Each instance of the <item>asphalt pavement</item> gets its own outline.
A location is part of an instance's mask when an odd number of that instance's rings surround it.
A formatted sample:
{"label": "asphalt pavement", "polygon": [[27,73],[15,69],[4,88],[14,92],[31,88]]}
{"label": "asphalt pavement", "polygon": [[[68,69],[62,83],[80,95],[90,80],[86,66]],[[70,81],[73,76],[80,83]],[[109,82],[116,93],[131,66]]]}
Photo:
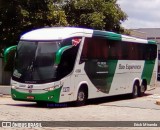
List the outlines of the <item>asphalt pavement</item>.
{"label": "asphalt pavement", "polygon": [[[66,106],[60,106],[60,104],[47,104],[50,106],[38,106],[36,103],[32,102],[15,101],[10,98],[10,95],[2,95],[0,98],[0,114],[1,120],[6,121],[62,121],[67,121],[64,123],[71,124],[73,123],[70,121],[112,121],[117,122],[117,126],[113,126],[112,128],[107,128],[103,127],[99,128],[87,128],[89,127],[81,128],[75,128],[77,127],[67,128],[63,127],[63,128],[46,127],[42,128],[35,128],[35,130],[39,130],[43,129],[48,130],[58,130],[56,129],[65,130],[85,130],[93,130],[91,129],[98,130],[96,129],[105,130],[136,130],[160,130],[158,127],[127,127],[118,127],[119,125],[119,121],[134,121],[132,122],[141,121],[160,121],[160,105],[157,105],[155,101],[160,100],[160,82],[159,82],[156,89],[152,90],[146,92],[144,96],[133,99],[128,98],[127,95],[117,96],[110,97],[97,99],[93,100],[89,100],[88,104],[84,106],[80,107],[76,107],[72,105],[66,104],[61,104]],[[22,128],[23,130],[27,130],[29,128]],[[10,89],[9,85],[7,89]],[[4,130],[8,129],[4,128]]]}

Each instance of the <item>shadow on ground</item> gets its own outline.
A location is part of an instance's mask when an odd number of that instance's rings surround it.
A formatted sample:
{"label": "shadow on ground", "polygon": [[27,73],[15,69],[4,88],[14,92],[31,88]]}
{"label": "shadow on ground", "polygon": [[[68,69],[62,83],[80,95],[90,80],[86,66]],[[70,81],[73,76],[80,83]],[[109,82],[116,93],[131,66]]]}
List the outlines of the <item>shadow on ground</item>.
{"label": "shadow on ground", "polygon": [[[26,107],[41,108],[63,108],[74,107],[78,107],[75,104],[75,102],[63,103],[49,103],[51,102],[46,103],[42,102],[38,103],[32,102],[24,102],[26,103],[12,104],[4,104],[7,105],[13,106]],[[128,94],[124,95],[113,96],[100,98],[95,99],[91,99],[87,100],[86,105],[86,106],[89,105],[97,105],[105,103],[113,102],[123,100],[132,100],[131,96]],[[144,96],[149,96],[153,94],[149,94],[147,93],[143,96],[146,97]],[[139,96],[138,98],[140,98]]]}

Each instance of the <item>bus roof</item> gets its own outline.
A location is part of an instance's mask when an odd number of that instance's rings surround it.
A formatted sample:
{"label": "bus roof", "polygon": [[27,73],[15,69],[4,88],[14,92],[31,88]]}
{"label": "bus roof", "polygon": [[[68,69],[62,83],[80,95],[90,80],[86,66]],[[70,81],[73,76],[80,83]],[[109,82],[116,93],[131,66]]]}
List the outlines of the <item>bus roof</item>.
{"label": "bus roof", "polygon": [[27,33],[23,35],[22,34],[21,40],[41,41],[58,40],[67,39],[65,38],[74,37],[84,37],[82,36],[89,37],[97,36],[106,37],[108,39],[121,41],[125,41],[139,43],[143,43],[156,44],[156,42],[154,41],[142,39],[129,36],[119,34],[112,32],[96,30],[91,29],[87,29],[75,27],[46,27],[48,28],[43,28],[34,30]]}
{"label": "bus roof", "polygon": [[81,37],[85,36],[90,37],[92,37],[93,31],[94,30],[88,29],[79,28],[71,27],[50,27],[46,28],[43,28],[34,30],[29,32],[25,34],[21,37],[21,40],[59,40],[64,39],[70,37],[78,36]]}

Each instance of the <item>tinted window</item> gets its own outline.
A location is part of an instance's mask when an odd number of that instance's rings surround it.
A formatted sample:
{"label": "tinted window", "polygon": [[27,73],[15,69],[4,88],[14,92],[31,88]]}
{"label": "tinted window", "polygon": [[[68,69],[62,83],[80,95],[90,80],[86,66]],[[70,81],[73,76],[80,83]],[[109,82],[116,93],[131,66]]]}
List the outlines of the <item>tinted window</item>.
{"label": "tinted window", "polygon": [[105,42],[108,42],[104,39],[92,38],[86,38],[85,41],[83,48],[83,51],[81,57],[83,60],[90,59],[107,59],[108,57],[108,53],[107,53],[109,48],[107,43]]}
{"label": "tinted window", "polygon": [[91,60],[95,59],[112,60],[154,60],[157,56],[157,45],[153,44],[142,44],[129,42],[119,41],[110,40],[97,37],[92,37],[94,38],[86,38],[84,44],[81,56],[81,62],[91,59]]}

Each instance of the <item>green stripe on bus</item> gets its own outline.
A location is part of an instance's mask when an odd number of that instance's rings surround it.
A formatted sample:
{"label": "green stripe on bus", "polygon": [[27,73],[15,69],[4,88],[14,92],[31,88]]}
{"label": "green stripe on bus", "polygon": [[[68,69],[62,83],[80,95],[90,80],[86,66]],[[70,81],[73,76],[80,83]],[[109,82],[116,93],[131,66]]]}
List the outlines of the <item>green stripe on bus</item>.
{"label": "green stripe on bus", "polygon": [[147,85],[149,85],[151,81],[152,76],[155,64],[155,60],[148,60],[146,61],[145,61],[143,70],[142,74],[141,79],[146,79],[147,81]]}
{"label": "green stripe on bus", "polygon": [[[38,101],[45,101],[59,103],[60,95],[60,94],[62,87],[56,89],[55,90],[46,92],[47,93],[28,93],[18,92],[17,90],[13,89],[11,89],[12,97],[14,100],[30,101],[35,101],[33,102]],[[27,96],[32,96],[35,98],[33,99],[27,99]]]}
{"label": "green stripe on bus", "polygon": [[115,73],[118,61],[119,60],[109,60],[105,62],[101,62],[87,61],[85,64],[85,65],[84,69],[88,77],[93,84],[98,90],[99,91],[103,92],[104,93],[109,93],[113,80]]}
{"label": "green stripe on bus", "polygon": [[93,32],[93,36],[97,36],[104,37],[111,40],[116,40],[121,41],[122,39],[122,38],[121,34],[119,34],[112,32],[98,31],[97,30]]}
{"label": "green stripe on bus", "polygon": [[109,93],[112,83],[115,73],[118,61],[119,60],[109,60],[108,59],[107,64],[109,68],[108,69],[107,82],[107,89]]}
{"label": "green stripe on bus", "polygon": [[148,40],[148,44],[157,44],[156,41],[150,40]]}

